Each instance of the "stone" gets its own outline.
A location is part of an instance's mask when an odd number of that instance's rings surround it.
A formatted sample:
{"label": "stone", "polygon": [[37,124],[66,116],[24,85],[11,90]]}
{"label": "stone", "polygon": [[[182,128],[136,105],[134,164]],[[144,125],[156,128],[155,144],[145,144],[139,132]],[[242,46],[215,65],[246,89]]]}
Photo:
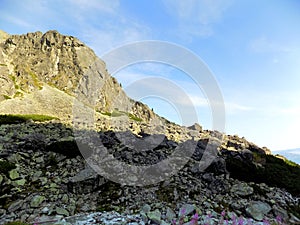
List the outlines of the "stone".
{"label": "stone", "polygon": [[3,179],[4,179],[2,175],[0,173],[0,185],[2,183]]}
{"label": "stone", "polygon": [[30,203],[30,206],[33,208],[38,208],[41,204],[46,198],[45,197],[40,195],[37,195],[33,197]]}
{"label": "stone", "polygon": [[184,216],[183,217],[188,215],[192,215],[196,208],[194,205],[189,204],[185,204],[180,208],[179,213],[179,217],[180,217]]}
{"label": "stone", "polygon": [[176,217],[176,214],[175,213],[171,208],[167,207],[166,214],[166,218],[168,222],[172,222]]}
{"label": "stone", "polygon": [[246,208],[246,213],[254,219],[259,221],[263,220],[264,216],[270,212],[271,210],[271,209],[270,205],[264,202],[258,201],[252,201]]}
{"label": "stone", "polygon": [[291,213],[290,212],[290,217],[289,222],[292,224],[300,224],[300,218],[297,217]]}
{"label": "stone", "polygon": [[23,200],[18,200],[14,202],[8,207],[8,212],[10,212],[10,213],[15,211],[21,208],[24,202]]}
{"label": "stone", "polygon": [[252,194],[253,194],[254,191],[252,187],[251,187],[246,183],[237,183],[239,184],[234,184],[231,188],[230,190],[231,192],[232,193],[239,196],[248,196]]}
{"label": "stone", "polygon": [[39,164],[45,163],[44,162],[44,158],[45,157],[41,156],[36,158],[35,159],[34,161]]}
{"label": "stone", "polygon": [[47,207],[45,207],[40,211],[44,214],[48,214],[49,212],[49,208]]}
{"label": "stone", "polygon": [[147,213],[151,211],[151,206],[149,204],[145,204],[142,208],[142,212]]}
{"label": "stone", "polygon": [[273,213],[276,217],[278,216],[284,221],[288,221],[289,217],[287,211],[284,209],[278,206],[273,206],[272,209]]}
{"label": "stone", "polygon": [[69,213],[66,209],[59,207],[58,206],[55,210],[58,215],[69,216]]}
{"label": "stone", "polygon": [[10,179],[15,180],[19,178],[19,174],[17,169],[12,169],[14,170],[9,171],[9,175]]}
{"label": "stone", "polygon": [[68,203],[69,199],[69,198],[67,194],[64,194],[62,197],[61,201],[63,201],[61,202],[65,204]]}
{"label": "stone", "polygon": [[86,167],[86,168],[73,177],[70,178],[68,184],[68,190],[73,193],[90,193],[96,190],[102,185],[106,182],[106,179],[95,172],[92,168],[88,167]]}
{"label": "stone", "polygon": [[12,184],[15,186],[24,186],[26,182],[26,179],[22,178],[22,179],[14,181],[13,182]]}
{"label": "stone", "polygon": [[147,216],[149,219],[150,220],[155,223],[160,224],[161,222],[161,213],[157,208],[156,210],[148,212],[147,215]]}
{"label": "stone", "polygon": [[35,171],[33,175],[32,174],[32,179],[31,179],[33,182],[38,180],[42,175],[42,171],[38,170],[40,171]]}
{"label": "stone", "polygon": [[195,123],[195,124],[187,128],[189,128],[189,129],[197,131],[202,132],[203,128],[202,130],[202,126],[197,123]]}

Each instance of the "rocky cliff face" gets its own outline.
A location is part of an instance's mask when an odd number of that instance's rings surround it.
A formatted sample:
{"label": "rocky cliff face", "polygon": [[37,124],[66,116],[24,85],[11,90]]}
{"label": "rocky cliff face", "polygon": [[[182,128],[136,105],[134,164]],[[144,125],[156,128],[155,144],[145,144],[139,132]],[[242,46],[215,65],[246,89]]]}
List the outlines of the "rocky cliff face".
{"label": "rocky cliff face", "polygon": [[[76,95],[75,91],[79,92],[83,92],[84,87],[78,84],[85,76],[95,76],[100,82],[102,87],[98,90],[95,107],[98,112],[110,112],[117,108],[120,110],[128,110],[147,121],[155,115],[149,108],[140,104],[136,104],[126,96],[116,79],[110,76],[106,70],[105,63],[98,58],[93,51],[75,37],[62,35],[56,31],[49,31],[44,34],[40,32],[30,33],[23,35],[11,35],[1,32],[0,45],[0,102],[11,99],[27,99],[45,88],[50,87],[57,89],[68,95],[72,96]],[[18,108],[14,108],[15,112],[22,112],[21,106]],[[29,104],[33,106],[39,102],[34,101],[30,104],[27,100],[26,105]],[[48,102],[48,106],[54,105],[58,102]],[[129,109],[121,106],[123,105],[132,106]],[[63,117],[64,113],[59,114],[55,116]],[[63,95],[60,98],[68,98]],[[49,98],[50,96],[45,96],[45,98]],[[69,112],[64,114],[70,114]]]}

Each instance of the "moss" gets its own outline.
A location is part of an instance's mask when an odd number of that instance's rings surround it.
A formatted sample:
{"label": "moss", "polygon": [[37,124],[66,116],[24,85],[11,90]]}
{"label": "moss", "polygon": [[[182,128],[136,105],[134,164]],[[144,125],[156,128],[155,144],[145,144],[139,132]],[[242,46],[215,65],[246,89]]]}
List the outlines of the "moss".
{"label": "moss", "polygon": [[112,112],[101,112],[101,114],[106,116],[115,117],[124,116],[124,115],[128,116],[128,118],[135,121],[140,122],[142,121],[142,119],[130,113],[122,111],[115,110]]}
{"label": "moss", "polygon": [[14,75],[10,74],[9,76],[10,78],[14,83],[16,86],[16,77]]}
{"label": "moss", "polygon": [[12,163],[8,161],[0,161],[0,173],[2,173],[8,175],[8,172],[11,170],[16,168],[15,164]]}
{"label": "moss", "polygon": [[7,95],[3,95],[3,96],[6,100],[11,99],[11,97]]}
{"label": "moss", "polygon": [[130,119],[138,122],[144,121],[142,119],[134,115],[129,113],[128,115]]}
{"label": "moss", "polygon": [[17,91],[14,96],[14,98],[19,97],[23,97],[24,95],[22,92],[18,91]]}

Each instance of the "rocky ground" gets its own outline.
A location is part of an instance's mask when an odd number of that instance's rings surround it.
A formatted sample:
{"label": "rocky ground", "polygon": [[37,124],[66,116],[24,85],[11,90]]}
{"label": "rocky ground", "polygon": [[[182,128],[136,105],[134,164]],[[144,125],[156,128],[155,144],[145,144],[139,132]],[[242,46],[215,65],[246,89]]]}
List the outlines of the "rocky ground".
{"label": "rocky ground", "polygon": [[[218,222],[223,211],[227,212],[237,217],[242,216],[257,222],[266,219],[273,221],[278,215],[288,224],[300,224],[299,194],[298,186],[288,186],[285,189],[246,179],[235,179],[239,175],[231,171],[233,159],[242,162],[249,162],[244,165],[254,165],[258,168],[267,166],[267,149],[262,149],[236,136],[226,136],[221,140],[217,132],[209,132],[193,127],[184,129],[193,133],[198,132],[199,139],[192,141],[195,145],[195,150],[188,162],[179,172],[158,183],[145,186],[139,186],[121,185],[95,173],[86,163],[74,140],[74,133],[71,127],[56,122],[38,123],[28,122],[20,124],[1,124],[0,132],[0,224],[18,220],[30,222],[52,221],[47,224],[51,224],[58,220],[66,224],[170,224],[172,219],[182,217],[191,218],[197,210],[202,222],[209,216],[211,221]],[[165,159],[182,144],[165,137],[157,147],[143,151],[126,146],[118,138],[118,133],[111,131],[104,132],[93,132],[113,156],[121,162],[125,162],[133,165],[151,165]],[[201,171],[201,159],[207,151],[216,153],[216,157],[206,169]],[[206,149],[208,142],[208,132],[216,148]],[[140,139],[150,136],[143,134]],[[245,178],[252,176],[244,173]],[[286,191],[288,187],[293,195]],[[132,178],[124,177],[125,181]]]}

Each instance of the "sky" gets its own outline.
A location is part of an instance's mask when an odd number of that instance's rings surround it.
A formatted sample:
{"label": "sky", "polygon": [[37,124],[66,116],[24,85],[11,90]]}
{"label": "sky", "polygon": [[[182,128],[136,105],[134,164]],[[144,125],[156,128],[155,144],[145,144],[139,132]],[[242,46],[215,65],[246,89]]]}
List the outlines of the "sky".
{"label": "sky", "polygon": [[[226,111],[225,132],[232,135],[237,134],[262,147],[265,146],[272,150],[296,149],[300,147],[300,42],[300,0],[274,0],[270,1],[250,0],[154,0],[150,1],[132,0],[67,0],[63,1],[53,0],[0,0],[0,29],[11,34],[21,34],[38,31],[56,30],[63,34],[75,36],[92,48],[99,57],[123,45],[148,40],[156,40],[175,44],[190,51],[199,57],[212,73],[223,96]],[[205,91],[199,87],[189,75],[179,69],[162,63],[152,62],[142,62],[125,67],[114,75],[128,94],[134,84],[144,80],[149,77],[156,77],[163,78],[177,86],[188,96],[197,112],[197,121],[191,121],[181,116],[177,108],[178,104],[182,109],[186,106],[181,102],[179,97],[172,101],[164,98],[158,94],[136,99],[144,102],[157,113],[171,120],[184,125],[190,125],[194,122],[198,122],[206,129],[212,129],[212,112]],[[151,86],[158,91],[165,87],[159,84]],[[141,92],[144,86],[135,85],[137,92]],[[134,93],[131,97],[135,98]]]}

